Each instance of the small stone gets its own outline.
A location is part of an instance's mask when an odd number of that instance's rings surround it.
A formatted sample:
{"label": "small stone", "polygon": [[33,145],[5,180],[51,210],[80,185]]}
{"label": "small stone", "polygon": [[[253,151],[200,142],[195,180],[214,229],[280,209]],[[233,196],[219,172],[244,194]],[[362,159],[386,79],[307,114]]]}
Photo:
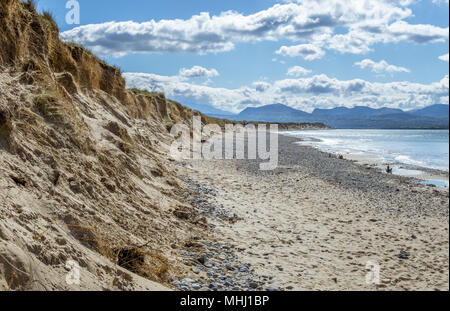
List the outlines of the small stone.
{"label": "small stone", "polygon": [[196,290],[200,289],[201,287],[201,285],[197,283],[193,283],[195,284],[192,284],[192,288]]}
{"label": "small stone", "polygon": [[207,263],[207,258],[204,254],[202,257],[201,255],[198,259],[197,257],[197,261],[203,265],[205,265],[206,261]]}
{"label": "small stone", "polygon": [[272,285],[268,287],[267,286],[266,291],[272,292],[277,291],[279,291],[279,288],[277,286],[273,285]]}
{"label": "small stone", "polygon": [[235,269],[236,268],[229,264],[226,264],[226,269],[230,271],[234,271]]}
{"label": "small stone", "polygon": [[210,283],[212,284],[209,284],[209,288],[214,291],[216,291],[218,289],[218,285],[214,283]]}
{"label": "small stone", "polygon": [[400,259],[406,260],[409,259],[410,255],[410,253],[406,251],[402,250],[399,252],[401,253],[396,256]]}
{"label": "small stone", "polygon": [[249,285],[250,288],[254,289],[258,288],[258,283],[254,282],[250,282]]}

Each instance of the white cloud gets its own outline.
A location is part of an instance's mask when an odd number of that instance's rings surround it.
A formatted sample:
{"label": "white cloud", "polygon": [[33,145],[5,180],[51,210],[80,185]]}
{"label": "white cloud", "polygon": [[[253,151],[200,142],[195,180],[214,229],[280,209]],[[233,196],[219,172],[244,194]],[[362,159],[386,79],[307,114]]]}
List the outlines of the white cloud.
{"label": "white cloud", "polygon": [[[117,57],[132,53],[169,52],[213,53],[229,51],[235,48],[235,43],[243,42],[291,40],[293,42],[313,45],[317,48],[334,49],[344,53],[363,53],[368,51],[373,44],[383,42],[394,42],[404,40],[420,43],[439,42],[448,39],[448,28],[442,28],[430,25],[411,25],[402,20],[413,15],[407,6],[412,2],[407,0],[394,1],[390,0],[332,0],[302,1],[298,0],[276,5],[251,15],[244,15],[230,10],[213,16],[206,12],[195,15],[188,19],[152,20],[141,23],[130,21],[85,25],[61,33],[61,39],[68,41],[73,41],[82,44],[101,56],[112,55]],[[347,34],[334,34],[337,27],[349,30]]]}
{"label": "white cloud", "polygon": [[403,21],[398,21],[389,25],[385,24],[371,23],[367,22],[351,28],[348,33],[335,35],[328,40],[325,44],[324,48],[335,50],[341,53],[363,54],[372,51],[372,45],[379,43],[384,43],[406,41],[412,42],[418,44],[423,44],[441,42],[448,40],[449,34],[449,28],[443,28],[431,25],[426,25],[420,24],[416,25],[412,25]]}
{"label": "white cloud", "polygon": [[277,62],[281,64],[285,64],[286,62],[283,60],[279,60],[276,58],[272,58],[272,62]]}
{"label": "white cloud", "polygon": [[337,51],[341,53],[362,54],[372,51],[371,50],[370,46],[374,44],[379,40],[376,35],[371,35],[366,31],[356,30],[352,30],[345,34],[339,34],[334,36],[327,41],[327,48]]}
{"label": "white cloud", "polygon": [[302,76],[307,75],[313,71],[304,68],[300,66],[295,66],[288,69],[287,75],[292,76],[298,77]]}
{"label": "white cloud", "polygon": [[449,53],[445,54],[441,56],[439,56],[439,59],[446,62],[449,62]]}
{"label": "white cloud", "polygon": [[267,82],[261,81],[257,81],[252,84],[255,89],[259,92],[263,92],[267,90],[271,87],[271,84]]}
{"label": "white cloud", "polygon": [[382,60],[378,62],[376,62],[370,59],[365,59],[363,60],[354,64],[358,66],[363,69],[369,69],[377,73],[381,73],[385,72],[389,73],[400,72],[410,72],[410,70],[406,68],[388,64],[385,60]]}
{"label": "white cloud", "polygon": [[387,27],[388,33],[392,38],[392,41],[399,41],[404,40],[411,41],[417,43],[439,42],[443,42],[449,39],[449,28],[443,28],[431,25],[417,24],[419,25],[412,25],[406,22],[402,21],[397,21]]}
{"label": "white cloud", "polygon": [[373,108],[386,107],[406,109],[418,108],[435,103],[448,102],[449,84],[449,79],[448,75],[438,82],[427,84],[408,82],[374,83],[358,79],[343,81],[323,75],[316,75],[311,77],[279,80],[272,83],[257,81],[250,87],[244,86],[236,89],[216,88],[208,86],[188,83],[177,76],[171,77],[140,73],[124,73],[128,87],[136,87],[153,91],[164,92],[170,98],[175,98],[181,102],[203,104],[207,104],[219,109],[237,113],[247,107],[252,107],[276,103],[282,103],[298,109],[311,111],[315,108],[329,108],[337,106],[343,106],[366,105]]}
{"label": "white cloud", "polygon": [[182,68],[179,73],[180,77],[193,78],[207,77],[207,78],[219,76],[219,72],[215,69],[211,69],[209,70],[200,66],[195,66],[190,69]]}
{"label": "white cloud", "polygon": [[296,57],[300,56],[309,61],[322,58],[325,54],[323,50],[319,47],[316,46],[312,44],[300,44],[302,45],[290,46],[283,46],[277,51],[276,52],[277,54],[285,56]]}
{"label": "white cloud", "polygon": [[441,3],[446,3],[447,5],[449,4],[449,0],[432,0],[432,2],[438,5],[443,4]]}

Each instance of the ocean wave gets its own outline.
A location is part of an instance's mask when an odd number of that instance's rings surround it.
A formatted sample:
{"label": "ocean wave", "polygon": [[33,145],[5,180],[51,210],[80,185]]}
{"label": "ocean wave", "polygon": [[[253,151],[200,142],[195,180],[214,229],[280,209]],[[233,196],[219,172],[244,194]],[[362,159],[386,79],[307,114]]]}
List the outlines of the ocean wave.
{"label": "ocean wave", "polygon": [[410,156],[405,155],[395,156],[395,161],[405,164],[413,165],[418,166],[426,166],[426,162],[425,164],[424,162],[412,159]]}

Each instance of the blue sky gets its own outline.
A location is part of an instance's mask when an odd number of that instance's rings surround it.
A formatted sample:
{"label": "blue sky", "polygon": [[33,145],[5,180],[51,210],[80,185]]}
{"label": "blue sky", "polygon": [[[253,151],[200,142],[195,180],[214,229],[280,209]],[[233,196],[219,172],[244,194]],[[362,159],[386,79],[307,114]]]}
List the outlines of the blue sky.
{"label": "blue sky", "polygon": [[[125,74],[128,85],[160,91],[185,104],[198,104],[236,113],[246,107],[280,102],[299,109],[329,108],[340,105],[366,105],[375,107],[386,106],[412,109],[436,103],[448,104],[448,0],[372,0],[361,6],[362,0],[278,1],[261,0],[235,1],[178,0],[160,1],[132,0],[126,1],[98,0],[94,1],[80,0],[80,25],[66,24],[66,0],[39,0],[38,9],[52,11],[65,40],[78,42],[86,46],[111,64],[119,66]],[[209,14],[198,17],[202,11]]]}

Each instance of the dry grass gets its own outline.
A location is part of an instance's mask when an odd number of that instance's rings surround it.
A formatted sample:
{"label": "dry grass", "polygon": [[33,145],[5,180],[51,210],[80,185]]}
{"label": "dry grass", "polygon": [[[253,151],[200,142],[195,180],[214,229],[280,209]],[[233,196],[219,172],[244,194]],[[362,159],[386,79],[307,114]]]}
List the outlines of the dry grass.
{"label": "dry grass", "polygon": [[5,111],[0,111],[0,148],[2,145],[10,149],[11,147],[13,131],[14,128],[9,115],[10,114]]}
{"label": "dry grass", "polygon": [[148,279],[159,282],[163,282],[167,280],[167,276],[169,271],[169,264],[167,259],[162,255],[155,252],[144,250],[143,248],[135,247],[126,247],[119,250],[117,254],[118,265],[130,271]]}
{"label": "dry grass", "polygon": [[45,118],[53,121],[64,122],[64,116],[62,111],[60,111],[61,105],[57,96],[53,94],[49,93],[42,93],[34,97],[34,103],[38,112]]}
{"label": "dry grass", "polygon": [[36,11],[37,1],[35,0],[25,0],[27,1],[22,1],[27,9],[32,12]]}
{"label": "dry grass", "polygon": [[68,226],[73,236],[78,240],[84,245],[90,249],[99,252],[103,249],[104,245],[103,241],[99,235],[93,227],[84,225],[68,224]]}
{"label": "dry grass", "polygon": [[97,232],[93,227],[86,225],[74,225],[72,224],[68,226],[73,236],[83,244],[90,249],[97,252],[123,268],[145,278],[158,282],[167,282],[169,269],[170,266],[168,260],[161,254],[151,251],[146,250],[142,247],[114,247],[112,242],[107,239]]}
{"label": "dry grass", "polygon": [[137,88],[133,88],[128,90],[130,91],[136,95],[141,96],[153,98],[157,98],[159,99],[166,100],[165,94],[161,92],[150,92],[146,90],[142,90]]}
{"label": "dry grass", "polygon": [[47,11],[43,11],[41,15],[39,15],[39,16],[41,20],[44,24],[49,26],[53,31],[59,32],[59,28],[55,20],[54,16],[51,12]]}
{"label": "dry grass", "polygon": [[11,121],[9,119],[6,112],[0,111],[0,138],[8,138],[11,133],[12,129]]}

